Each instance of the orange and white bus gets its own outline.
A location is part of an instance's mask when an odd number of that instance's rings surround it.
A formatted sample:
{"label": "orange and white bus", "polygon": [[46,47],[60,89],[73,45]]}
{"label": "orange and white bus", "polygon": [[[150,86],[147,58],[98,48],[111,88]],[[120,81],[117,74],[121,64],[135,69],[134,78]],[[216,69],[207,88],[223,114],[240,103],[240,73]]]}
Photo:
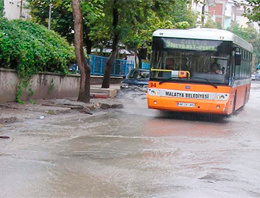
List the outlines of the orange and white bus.
{"label": "orange and white bus", "polygon": [[249,98],[250,91],[252,54],[253,49],[251,44],[239,37],[228,31],[213,29],[201,29],[179,30],[161,29],[153,32],[153,38],[151,62],[150,77],[147,94],[148,108],[181,112],[191,112],[215,114],[229,115],[245,105]]}

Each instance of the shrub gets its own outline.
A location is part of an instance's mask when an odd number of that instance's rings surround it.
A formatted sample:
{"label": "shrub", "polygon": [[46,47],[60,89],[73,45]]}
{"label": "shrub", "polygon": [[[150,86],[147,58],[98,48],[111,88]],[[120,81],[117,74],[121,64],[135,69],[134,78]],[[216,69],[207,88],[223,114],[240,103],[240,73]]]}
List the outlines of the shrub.
{"label": "shrub", "polygon": [[0,17],[3,16],[4,4],[4,0],[0,0]]}
{"label": "shrub", "polygon": [[[43,26],[26,21],[18,20],[9,21],[5,19],[0,17],[0,67],[7,68],[16,69],[18,73],[20,79],[20,85],[18,85],[18,95],[21,95],[21,89],[25,88],[33,75],[39,72],[53,72],[66,75],[68,72],[68,67],[71,62],[75,62],[75,58],[74,47],[70,46],[65,39],[60,37],[57,33],[49,30]],[[18,96],[18,102],[20,97]]]}

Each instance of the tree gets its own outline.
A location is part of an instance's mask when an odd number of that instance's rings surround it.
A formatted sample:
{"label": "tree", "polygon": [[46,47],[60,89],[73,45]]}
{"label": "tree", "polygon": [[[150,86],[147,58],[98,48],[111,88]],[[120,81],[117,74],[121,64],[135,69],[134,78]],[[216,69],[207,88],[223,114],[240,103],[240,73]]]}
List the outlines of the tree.
{"label": "tree", "polygon": [[80,0],[72,0],[73,15],[74,21],[74,27],[75,31],[74,36],[75,50],[78,66],[81,74],[80,83],[79,95],[78,96],[78,101],[89,103],[90,101],[90,68],[87,62],[86,61],[85,55],[83,49],[83,33],[82,16],[80,4]]}
{"label": "tree", "polygon": [[10,20],[0,17],[0,67],[15,69],[17,72],[19,79],[19,84],[17,88],[17,102],[21,102],[21,95],[24,89],[28,86],[33,75],[42,72],[52,72],[62,74],[64,75],[68,73],[68,67],[71,62],[75,62],[75,55],[74,48],[63,38],[53,31],[49,31],[46,27],[28,21],[18,20]]}
{"label": "tree", "polygon": [[[110,57],[108,69],[111,69],[113,64],[112,60],[116,59],[117,51],[117,46],[120,40],[121,41],[133,47],[136,51],[142,47],[148,47],[147,43],[151,42],[152,34],[153,31],[160,28],[183,28],[194,27],[196,20],[194,15],[188,6],[189,0],[130,0],[94,0],[90,1],[82,1],[82,14],[84,19],[83,23],[84,35],[83,40],[89,54],[92,46],[103,48],[112,41],[112,48],[114,49]],[[72,40],[72,32],[73,28],[71,11],[70,0],[52,0],[53,7],[52,20],[52,29],[64,36],[71,42]],[[32,15],[34,20],[47,26],[49,0],[28,0],[31,10]],[[103,87],[108,87],[110,74],[107,70],[106,72]],[[117,25],[115,25],[114,21],[117,21]],[[116,20],[116,14],[119,18]]]}
{"label": "tree", "polygon": [[[57,32],[68,40],[68,42],[73,43],[74,37],[74,33],[73,35],[74,29],[72,7],[71,0],[27,0],[28,4],[28,7],[31,11],[32,20],[47,27],[48,26],[49,8],[51,2],[52,6],[51,29]],[[96,20],[100,17],[104,16],[103,11],[103,0],[96,1],[81,1],[82,14],[84,19],[83,24],[83,41],[89,55],[91,52],[91,47],[95,41],[89,36],[92,31],[96,25]]]}
{"label": "tree", "polygon": [[174,24],[185,21],[189,23],[189,26],[186,28],[196,27],[197,18],[197,14],[195,13],[191,10],[191,6],[186,6],[189,5],[191,1],[189,0],[175,0],[174,9],[173,7],[174,11],[173,15],[174,21],[173,19]]}
{"label": "tree", "polygon": [[3,15],[4,5],[4,0],[0,0],[0,17],[4,16]]}
{"label": "tree", "polygon": [[109,88],[110,80],[110,76],[114,61],[116,57],[117,53],[117,48],[118,46],[120,33],[118,29],[117,29],[119,17],[118,8],[118,0],[113,0],[112,6],[113,12],[113,22],[112,26],[113,36],[112,51],[106,63],[106,66],[103,80],[102,84],[102,88]]}
{"label": "tree", "polygon": [[[109,15],[113,14],[112,20],[113,20],[112,30],[113,34],[113,39],[118,38],[116,42],[113,41],[113,48],[110,58],[116,55],[113,51],[117,48],[114,44],[118,44],[119,40],[129,44],[129,45],[134,46],[135,52],[139,48],[143,47],[147,47],[147,44],[151,42],[152,32],[160,28],[174,28],[176,23],[176,27],[183,28],[187,28],[195,25],[196,19],[191,15],[192,13],[189,9],[187,5],[190,1],[176,0],[145,0],[147,1],[133,0],[130,1],[126,0],[114,1],[113,5],[110,0],[105,0],[105,8],[104,12],[107,16],[103,19],[107,21],[99,24],[104,24],[109,26],[109,21],[111,22]],[[102,87],[109,87],[109,81],[110,75],[105,74],[103,81]],[[109,62],[110,66],[107,68],[108,64],[106,66],[106,70],[107,74],[109,74],[107,70],[111,70],[113,62]],[[113,13],[109,8],[113,7]],[[119,17],[115,21],[115,16]],[[115,8],[117,15],[114,14]],[[114,22],[117,21],[116,27]]]}
{"label": "tree", "polygon": [[217,24],[210,18],[208,18],[208,19],[204,25],[201,27],[206,28],[217,28]]}
{"label": "tree", "polygon": [[260,21],[260,1],[258,0],[246,0],[249,4],[250,6],[251,4],[252,8],[248,7],[245,5],[244,5],[246,9],[246,14],[245,14],[249,19],[253,21],[258,22]]}
{"label": "tree", "polygon": [[254,27],[250,27],[244,28],[240,26],[237,24],[233,25],[228,29],[228,30],[239,36],[253,45],[253,53],[255,54],[258,61],[260,60],[260,37],[258,33],[257,32]]}

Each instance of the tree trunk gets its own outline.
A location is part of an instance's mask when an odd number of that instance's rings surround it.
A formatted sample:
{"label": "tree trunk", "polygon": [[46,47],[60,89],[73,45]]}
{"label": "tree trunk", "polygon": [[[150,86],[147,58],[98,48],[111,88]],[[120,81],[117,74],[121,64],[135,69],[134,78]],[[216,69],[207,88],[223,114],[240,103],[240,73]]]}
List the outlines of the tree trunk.
{"label": "tree trunk", "polygon": [[138,68],[138,60],[137,62],[138,58],[137,45],[136,43],[135,45],[134,51],[135,61],[135,68]]}
{"label": "tree trunk", "polygon": [[88,39],[90,38],[88,37],[85,43],[86,43],[87,54],[89,54],[87,55],[91,54],[92,46],[92,41]]}
{"label": "tree trunk", "polygon": [[142,57],[141,59],[140,55],[138,55],[138,64],[139,66],[137,67],[141,69],[142,67]]}
{"label": "tree trunk", "polygon": [[112,50],[111,54],[108,59],[106,63],[106,66],[104,75],[102,84],[102,88],[109,88],[110,83],[110,79],[111,71],[113,67],[113,64],[117,54],[117,48],[118,46],[120,33],[119,32],[117,29],[119,15],[118,10],[116,6],[117,6],[116,4],[118,0],[113,0],[113,37]]}
{"label": "tree trunk", "polygon": [[205,3],[206,5],[205,1],[206,0],[204,0],[202,8],[201,19],[201,25],[204,26],[205,16]]}
{"label": "tree trunk", "polygon": [[83,32],[82,19],[82,15],[80,5],[80,0],[72,0],[73,15],[74,21],[74,31],[75,29],[74,38],[75,52],[76,54],[77,62],[80,72],[81,76],[80,81],[80,88],[78,97],[78,101],[89,103],[90,101],[90,68],[86,60],[83,49]]}
{"label": "tree trunk", "polygon": [[87,52],[87,54],[91,54],[91,51],[93,43],[89,36],[90,31],[89,30],[89,29],[87,25],[84,25],[83,27],[84,31],[83,34],[84,42]]}

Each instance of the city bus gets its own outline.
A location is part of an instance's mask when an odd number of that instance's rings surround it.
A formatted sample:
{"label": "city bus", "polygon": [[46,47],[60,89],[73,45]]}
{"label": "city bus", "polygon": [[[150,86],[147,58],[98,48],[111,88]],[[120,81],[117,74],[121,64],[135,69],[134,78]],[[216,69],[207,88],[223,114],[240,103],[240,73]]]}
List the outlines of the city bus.
{"label": "city bus", "polygon": [[252,45],[229,31],[215,29],[198,28],[186,30],[164,29],[156,30],[153,35],[150,74],[147,95],[148,108],[162,110],[181,112],[188,112],[227,115],[231,115],[237,110],[245,105],[249,98],[251,79],[251,75],[252,53],[253,49]]}

